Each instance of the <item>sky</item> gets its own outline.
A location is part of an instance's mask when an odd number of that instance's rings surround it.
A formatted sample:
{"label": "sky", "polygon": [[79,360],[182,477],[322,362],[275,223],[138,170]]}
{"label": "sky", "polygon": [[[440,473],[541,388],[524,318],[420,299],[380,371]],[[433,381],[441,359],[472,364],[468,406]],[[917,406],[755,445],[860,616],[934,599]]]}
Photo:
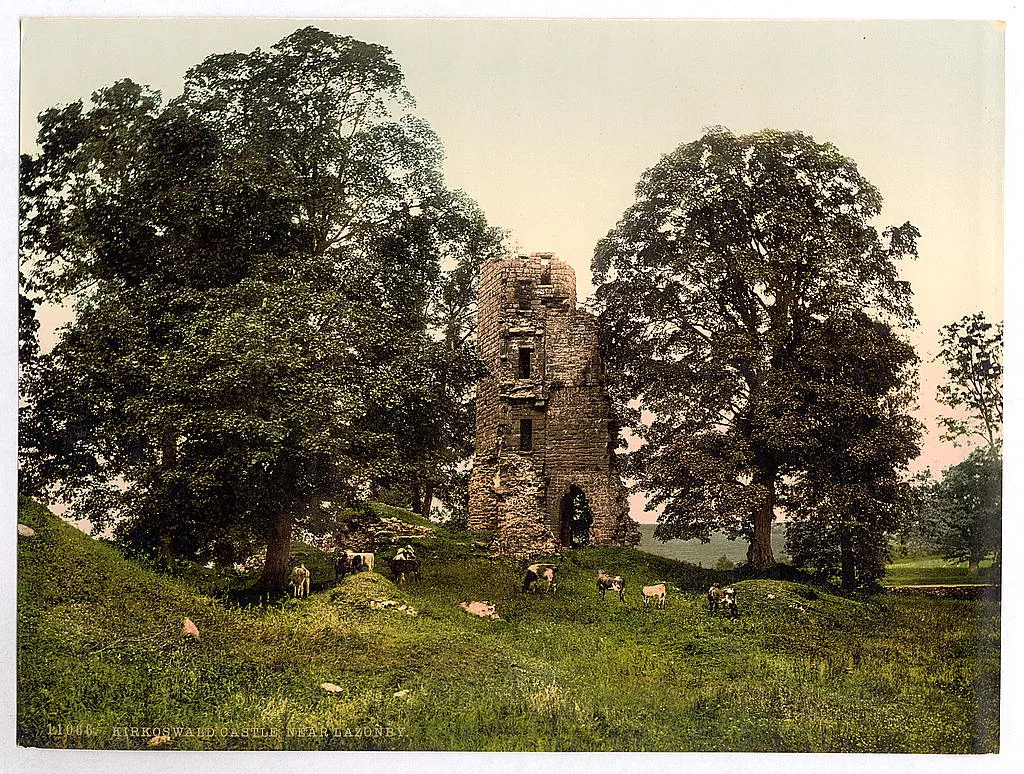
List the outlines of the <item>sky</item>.
{"label": "sky", "polygon": [[[1003,318],[1003,26],[986,21],[826,22],[453,20],[316,21],[325,29],[387,45],[402,67],[421,114],[445,143],[447,182],[476,198],[492,223],[507,228],[524,252],[551,250],[575,266],[582,298],[589,292],[589,264],[594,245],[633,201],[633,185],[660,156],[717,124],[741,134],[763,128],[798,129],[837,146],[881,192],[885,200],[878,226],[910,220],[921,229],[920,259],[901,270],[914,288],[921,327],[908,333],[923,359],[921,418],[930,430],[918,468],[940,469],[963,458],[965,451],[937,441],[934,394],[942,370],[933,363],[939,326],[981,309],[992,319]],[[118,78],[129,77],[175,96],[186,68],[213,53],[267,47],[305,22],[294,19],[55,19],[26,21],[19,44],[17,17],[279,15],[539,16],[819,16],[826,8],[819,2],[660,3],[655,0],[490,2],[486,0],[402,0],[398,2],[231,0],[10,0],[0,6],[0,173],[0,243],[6,295],[0,309],[5,405],[1,489],[6,503],[13,503],[14,411],[13,260],[16,250],[15,148],[32,151],[34,116],[43,108],[83,98]],[[1014,38],[1019,15],[1012,2],[861,2],[828,3],[827,12],[839,16],[1011,19],[1008,35]],[[854,757],[787,756],[763,763],[764,770],[863,771]],[[929,757],[928,770],[1010,770],[1006,756]],[[1004,750],[1020,749],[1021,712],[1004,703]],[[1017,338],[1009,335],[1007,419],[1019,428],[1013,359]],[[1021,534],[1014,519],[1006,520],[1008,586],[1021,579],[1012,559]],[[1014,597],[1006,595],[1006,652],[1015,652]],[[920,759],[885,755],[886,770],[914,770]],[[1005,696],[1020,695],[1020,670],[1004,671]],[[69,770],[105,770],[100,757],[68,761]],[[674,768],[679,761],[665,757],[643,760],[643,771]],[[522,771],[514,757],[487,760],[494,771]],[[1010,207],[1008,255],[1019,247],[1019,229]],[[1020,84],[1012,66],[1009,108],[1016,115]],[[559,770],[581,770],[583,756],[558,757]],[[0,537],[7,567],[13,567],[13,537]],[[13,604],[2,609],[1,628],[13,632]],[[1012,431],[1007,444],[1008,471],[1016,468]],[[709,770],[700,756],[687,756],[688,768]],[[1018,312],[1012,304],[1006,311],[1012,334]],[[1019,205],[1019,190],[1009,177],[1011,201]],[[628,761],[617,756],[616,768],[640,770]],[[13,696],[13,669],[1,687]],[[0,713],[12,724],[13,700]],[[1008,51],[1019,67],[1018,45]]]}
{"label": "sky", "polygon": [[[575,266],[581,299],[589,295],[592,250],[632,202],[635,183],[661,156],[718,124],[741,134],[765,128],[802,131],[837,147],[885,197],[878,227],[911,221],[922,231],[919,260],[903,263],[902,274],[912,285],[921,327],[906,333],[922,356],[920,417],[927,427],[923,455],[913,466],[938,472],[967,453],[937,439],[935,388],[945,373],[935,359],[939,327],[979,310],[991,320],[1003,319],[1003,24],[985,21],[839,21],[423,19],[357,20],[233,19],[27,19],[22,26],[20,143],[23,153],[35,150],[36,115],[51,106],[87,98],[96,88],[126,77],[160,90],[167,100],[180,93],[185,69],[214,53],[266,48],[305,23],[389,47],[404,72],[419,115],[430,123],[446,147],[446,180],[478,201],[491,222],[509,230],[515,245],[525,252],[552,251]],[[63,321],[68,315],[48,309],[47,320]]]}

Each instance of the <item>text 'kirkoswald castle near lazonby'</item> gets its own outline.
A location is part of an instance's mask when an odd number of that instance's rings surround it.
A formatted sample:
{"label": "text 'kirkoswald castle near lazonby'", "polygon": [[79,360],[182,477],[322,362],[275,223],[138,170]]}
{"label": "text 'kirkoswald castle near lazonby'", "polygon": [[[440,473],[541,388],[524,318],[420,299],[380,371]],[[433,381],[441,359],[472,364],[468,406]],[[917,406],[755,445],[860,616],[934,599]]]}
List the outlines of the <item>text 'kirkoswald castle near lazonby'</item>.
{"label": "text 'kirkoswald castle near lazonby'", "polygon": [[491,260],[483,266],[479,284],[478,313],[479,354],[488,372],[478,383],[476,404],[475,461],[469,487],[469,528],[492,533],[491,549],[494,553],[525,557],[580,545],[634,545],[640,540],[636,524],[628,515],[627,494],[616,466],[615,449],[619,431],[606,386],[604,364],[599,344],[597,317],[577,309],[574,269],[546,252]]}

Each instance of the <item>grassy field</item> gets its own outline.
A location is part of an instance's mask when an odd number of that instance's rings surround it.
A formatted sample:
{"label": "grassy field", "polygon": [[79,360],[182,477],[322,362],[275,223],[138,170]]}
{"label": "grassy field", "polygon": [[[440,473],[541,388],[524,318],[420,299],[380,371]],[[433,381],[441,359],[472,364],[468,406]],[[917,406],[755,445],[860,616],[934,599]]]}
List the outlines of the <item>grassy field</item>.
{"label": "grassy field", "polygon": [[[722,555],[735,564],[746,561],[746,554],[748,543],[742,540],[731,540],[719,533],[713,533],[710,542],[704,544],[699,540],[673,540],[662,542],[654,537],[655,524],[640,524],[641,542],[638,547],[641,551],[711,569]],[[785,527],[781,524],[774,524],[772,534],[772,546],[775,558],[783,562],[787,557],[785,546]]]}
{"label": "grassy field", "polygon": [[[147,571],[35,506],[26,503],[19,514],[38,534],[19,538],[17,739],[24,746],[144,749],[157,737],[156,749],[687,750],[967,753],[998,750],[999,603],[921,598],[839,596],[800,582],[746,580],[631,549],[591,548],[563,556],[558,595],[522,594],[520,567],[475,554],[468,535],[442,532],[421,549],[426,561],[423,583],[398,589],[385,576],[364,573],[298,601],[284,599],[265,606],[239,606],[201,595],[192,585]],[[709,616],[701,592],[712,579],[735,582],[742,611],[737,620]],[[592,583],[598,567],[627,576],[627,603],[598,597]],[[671,585],[665,610],[642,608],[638,586],[659,580]],[[472,618],[457,603],[483,599],[496,603],[500,620]],[[184,615],[199,627],[199,641],[181,635]]]}
{"label": "grassy field", "polygon": [[888,566],[886,574],[882,581],[885,586],[946,584],[974,584],[991,582],[990,578],[986,577],[986,569],[991,565],[990,561],[981,563],[981,575],[970,575],[966,562],[951,562],[937,556],[899,560]]}
{"label": "grassy field", "polygon": [[[641,542],[638,547],[640,551],[709,568],[713,568],[722,556],[736,564],[746,561],[747,543],[741,540],[733,541],[718,533],[713,534],[709,543],[703,543],[698,540],[673,540],[662,543],[653,536],[655,524],[640,524]],[[969,575],[967,562],[949,562],[938,556],[928,556],[897,560],[888,566],[886,576],[881,580],[884,586],[948,584],[974,584],[991,582],[983,573],[991,562],[982,562],[982,576]],[[775,523],[772,534],[773,555],[780,561],[787,561],[787,554],[785,548],[785,525]]]}

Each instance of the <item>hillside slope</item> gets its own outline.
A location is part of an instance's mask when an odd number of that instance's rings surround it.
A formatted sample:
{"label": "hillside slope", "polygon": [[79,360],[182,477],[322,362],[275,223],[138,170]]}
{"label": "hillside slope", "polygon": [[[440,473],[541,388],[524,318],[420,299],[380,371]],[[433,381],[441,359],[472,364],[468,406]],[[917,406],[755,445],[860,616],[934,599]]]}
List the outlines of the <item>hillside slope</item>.
{"label": "hillside slope", "polygon": [[[38,534],[19,538],[18,641],[18,740],[21,745],[128,748],[206,749],[689,750],[973,752],[995,750],[998,744],[998,604],[942,600],[841,597],[798,583],[752,579],[736,584],[742,611],[737,620],[708,616],[702,590],[715,573],[631,549],[591,548],[563,556],[558,594],[522,594],[520,568],[476,553],[469,536],[442,531],[417,547],[424,559],[424,582],[399,589],[385,576],[363,572],[308,598],[263,606],[231,607],[142,568],[34,505],[23,502],[20,517]],[[627,603],[597,596],[593,579],[599,567],[628,577]],[[665,610],[644,609],[638,586],[660,580],[671,584]],[[457,603],[472,600],[492,601],[500,619],[468,616]],[[199,641],[181,634],[185,615],[199,626]]]}

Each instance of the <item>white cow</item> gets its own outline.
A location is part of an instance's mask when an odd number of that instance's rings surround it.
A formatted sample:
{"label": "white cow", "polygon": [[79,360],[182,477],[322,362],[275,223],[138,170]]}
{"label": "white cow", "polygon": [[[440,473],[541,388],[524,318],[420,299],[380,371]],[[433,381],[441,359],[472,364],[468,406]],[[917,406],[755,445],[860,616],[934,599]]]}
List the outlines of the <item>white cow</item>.
{"label": "white cow", "polygon": [[665,604],[666,594],[666,583],[663,581],[657,584],[643,587],[642,590],[644,606],[648,606],[653,601],[658,608],[663,608]]}
{"label": "white cow", "polygon": [[310,590],[310,571],[303,565],[293,568],[291,576],[291,584],[293,591],[293,597],[308,597]]}

